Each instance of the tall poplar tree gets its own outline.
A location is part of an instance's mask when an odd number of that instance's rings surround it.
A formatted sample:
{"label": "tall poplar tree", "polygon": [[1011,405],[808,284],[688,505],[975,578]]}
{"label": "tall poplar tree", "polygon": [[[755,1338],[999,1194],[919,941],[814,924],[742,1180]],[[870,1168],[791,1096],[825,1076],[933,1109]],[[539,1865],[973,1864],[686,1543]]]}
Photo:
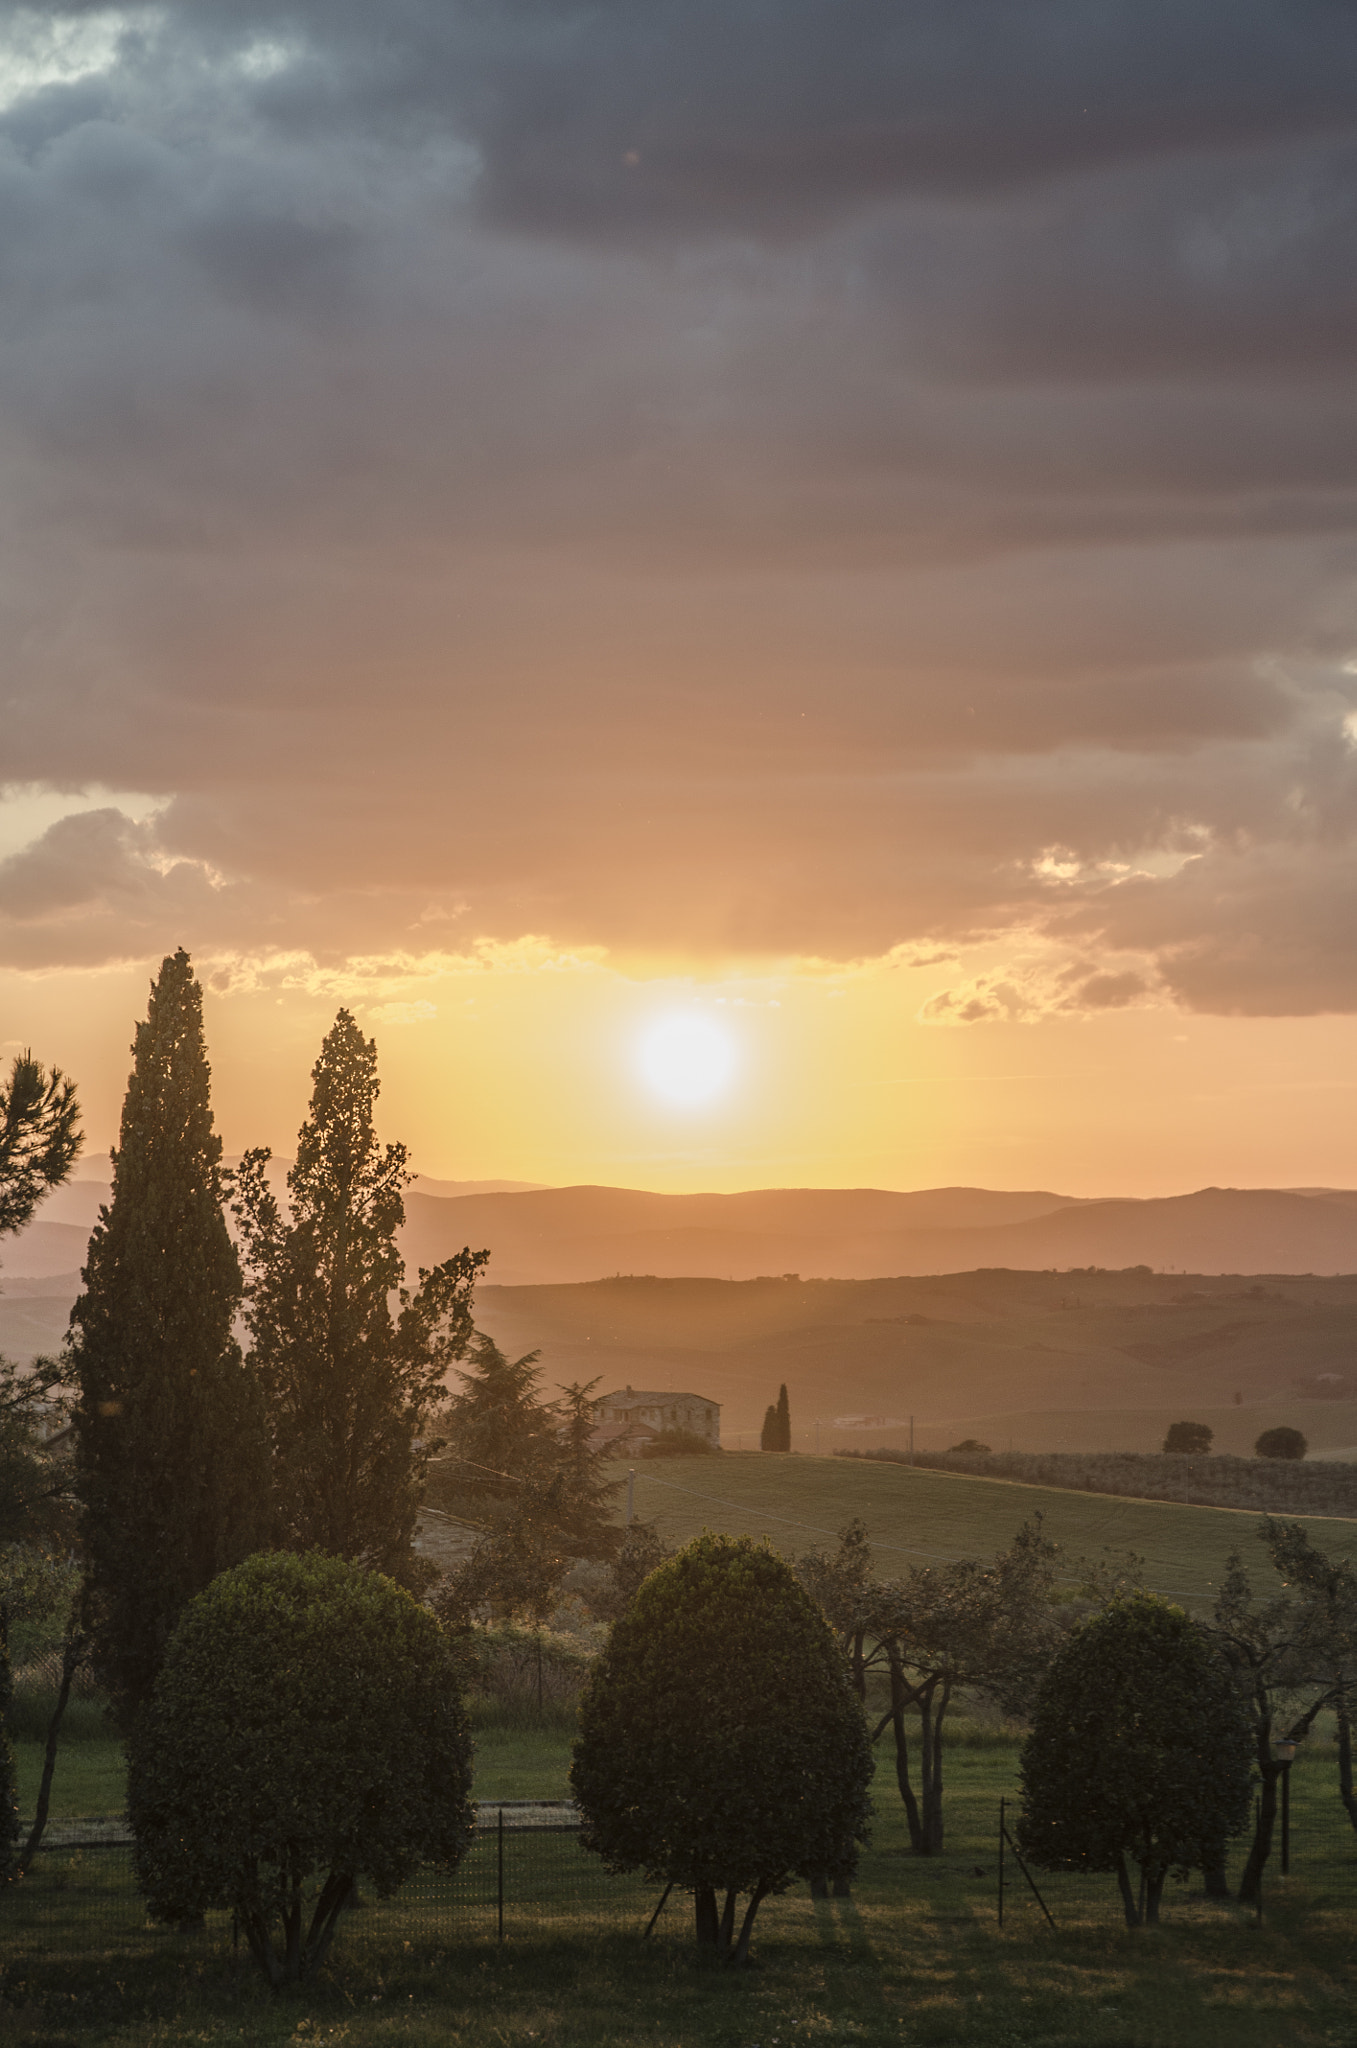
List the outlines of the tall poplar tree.
{"label": "tall poplar tree", "polygon": [[241,1272],[222,1211],[221,1142],[213,1127],[199,985],[182,948],[165,960],[152,990],[147,1018],[137,1028],[110,1194],[89,1241],[83,1291],[72,1310],[69,1346],[78,1399],[75,1412],[77,1485],[92,1594],[95,1667],[125,1717],[146,1697],[182,1607],[222,1570],[240,1561],[268,1537],[267,1461],[258,1389],[231,1331],[242,1293]]}
{"label": "tall poplar tree", "polygon": [[285,1210],[268,1184],[268,1150],[249,1152],[235,1177],[233,1209],[241,1225],[247,1272],[246,1316],[253,1343],[251,1357],[265,1392],[272,1438],[276,1541],[293,1550],[318,1548],[406,1580],[418,1575],[411,1547],[422,1492],[426,1451],[419,1438],[451,1364],[464,1355],[472,1336],[471,1301],[474,1281],[490,1254],[466,1249],[430,1271],[420,1270],[418,1288],[407,1291],[395,1234],[404,1221],[403,1189],[411,1178],[404,1145],[379,1145],[372,1116],[379,1088],[375,1042],[364,1039],[351,1014],[341,1009],[316,1062],[309,1118],[300,1130]]}

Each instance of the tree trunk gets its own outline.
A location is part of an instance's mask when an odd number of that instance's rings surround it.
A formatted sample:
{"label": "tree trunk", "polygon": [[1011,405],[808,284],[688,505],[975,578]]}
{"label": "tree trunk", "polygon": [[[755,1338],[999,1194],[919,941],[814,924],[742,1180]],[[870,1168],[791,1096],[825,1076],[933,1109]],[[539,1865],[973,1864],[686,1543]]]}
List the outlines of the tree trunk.
{"label": "tree trunk", "polygon": [[301,1975],[308,1980],[315,1975],[331,1946],[340,1913],[353,1902],[357,1884],[351,1873],[331,1871],[321,1891],[306,1936],[302,1956]]}
{"label": "tree trunk", "polygon": [[292,1867],[288,1896],[283,1915],[285,1939],[283,1963],[283,1981],[290,1983],[298,1982],[301,1976],[302,1898],[301,1879],[295,1851],[289,1851],[289,1861]]}
{"label": "tree trunk", "polygon": [[925,1853],[923,1825],[918,1804],[910,1780],[907,1736],[905,1730],[903,1705],[897,1702],[893,1707],[891,1719],[894,1734],[897,1784],[905,1807],[912,1849],[916,1853]]}
{"label": "tree trunk", "polygon": [[[941,1694],[936,1710],[931,1716],[921,1701],[921,1717],[923,1721],[923,1741],[928,1757],[924,1785],[924,1821],[925,1853],[936,1856],[942,1853],[944,1836],[943,1803],[943,1724],[950,1698],[951,1682],[949,1678],[942,1681]],[[933,1685],[928,1687],[930,1709]]]}
{"label": "tree trunk", "polygon": [[921,1780],[921,1822],[919,1852],[925,1855],[937,1855],[941,1844],[941,1812],[940,1753],[937,1741],[933,1702],[938,1681],[936,1677],[927,1680],[913,1694],[920,1718]]}
{"label": "tree trunk", "polygon": [[257,1910],[247,1910],[240,1915],[240,1923],[244,1929],[250,1953],[271,1987],[277,1989],[282,1980],[282,1975],[274,1949],[269,1924]]}
{"label": "tree trunk", "polygon": [[1151,1867],[1145,1871],[1145,1924],[1153,1926],[1159,1924],[1159,1907],[1167,1872],[1164,1867]]}
{"label": "tree trunk", "polygon": [[83,1619],[83,1593],[77,1595],[68,1621],[62,1656],[61,1677],[57,1701],[47,1729],[44,1759],[33,1824],[18,1863],[18,1876],[26,1874],[41,1844],[50,1808],[50,1799],[61,1726],[68,1703],[74,1677],[88,1649],[89,1638]]}
{"label": "tree trunk", "polygon": [[864,1649],[865,1632],[859,1628],[853,1632],[850,1664],[852,1683],[856,1694],[860,1701],[866,1701],[866,1675]]}
{"label": "tree trunk", "polygon": [[1336,1709],[1338,1757],[1339,1793],[1351,1824],[1357,1830],[1357,1798],[1354,1794],[1353,1776],[1352,1731],[1347,1705],[1344,1699]]}
{"label": "tree trunk", "polygon": [[1262,1874],[1270,1853],[1277,1812],[1277,1785],[1280,1769],[1271,1754],[1271,1715],[1259,1716],[1256,1732],[1256,1757],[1261,1779],[1261,1792],[1255,1832],[1237,1894],[1239,1903],[1256,1905],[1261,1892]]}
{"label": "tree trunk", "polygon": [[734,1936],[734,1922],[737,1893],[736,1888],[728,1888],[719,1925],[718,1950],[722,1958],[728,1958]]}
{"label": "tree trunk", "polygon": [[700,1949],[710,1948],[715,1950],[719,1941],[719,1919],[716,1903],[715,1887],[709,1886],[695,1886],[694,1891],[696,1940]]}
{"label": "tree trunk", "polygon": [[740,1967],[747,1965],[750,1939],[756,1914],[760,1904],[770,1888],[770,1880],[760,1879],[752,1895],[743,1920],[737,1944],[730,1959],[733,1966]]}
{"label": "tree trunk", "polygon": [[1141,1918],[1134,1890],[1131,1884],[1123,1852],[1118,1852],[1115,1869],[1127,1927],[1133,1929],[1140,1926]]}

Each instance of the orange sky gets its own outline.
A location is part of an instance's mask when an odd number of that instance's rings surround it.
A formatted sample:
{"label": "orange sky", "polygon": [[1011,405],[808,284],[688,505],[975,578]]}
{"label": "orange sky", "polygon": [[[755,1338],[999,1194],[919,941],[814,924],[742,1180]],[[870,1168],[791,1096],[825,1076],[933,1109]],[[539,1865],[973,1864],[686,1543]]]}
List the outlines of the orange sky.
{"label": "orange sky", "polygon": [[[306,1107],[310,1065],[339,999],[349,1001],[381,1050],[383,1134],[411,1144],[418,1168],[438,1178],[612,1183],[675,1191],[781,1185],[1045,1187],[1074,1195],[1170,1193],[1201,1185],[1351,1185],[1357,1113],[1348,1021],[1190,1018],[1163,1008],[966,1027],[919,1023],[918,1012],[939,980],[938,969],[885,968],[721,982],[628,978],[604,965],[548,961],[408,977],[390,991],[257,989],[207,999],[217,1115],[229,1150],[264,1141],[286,1153]],[[145,975],[130,971],[2,978],[7,1015],[22,1015],[34,1044],[78,1075],[90,1114],[91,1153],[110,1143],[127,1071],[131,1022],[144,1006]],[[638,1054],[654,1020],[696,1014],[730,1035],[737,1061],[729,1083],[705,1104],[675,1106],[647,1083]]]}

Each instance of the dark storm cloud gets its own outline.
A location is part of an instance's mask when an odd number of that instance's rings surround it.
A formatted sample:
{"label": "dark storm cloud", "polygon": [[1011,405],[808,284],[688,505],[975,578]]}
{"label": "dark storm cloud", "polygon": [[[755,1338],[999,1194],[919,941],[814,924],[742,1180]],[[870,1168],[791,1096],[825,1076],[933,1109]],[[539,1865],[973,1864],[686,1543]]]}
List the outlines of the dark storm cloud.
{"label": "dark storm cloud", "polygon": [[576,945],[859,956],[905,943],[1048,932],[1071,960],[1042,986],[948,997],[953,1016],[1117,1007],[1160,987],[1203,1007],[1307,1010],[1357,1004],[1350,905],[1357,833],[1346,716],[1357,697],[1357,407],[1349,368],[1357,303],[1357,12],[1341,4],[909,4],[885,0],[260,6],[224,1],[130,14],[87,63],[34,60],[59,13],[0,15],[29,71],[0,89],[0,593],[6,778],[76,789],[99,783],[162,799],[148,823],[83,812],[0,867],[0,956],[29,966],[155,955],[179,939],[226,954],[441,949],[535,929]]}
{"label": "dark storm cloud", "polygon": [[958,0],[944,9],[927,0],[468,0],[387,0],[380,10],[343,0],[279,6],[211,0],[175,9],[175,18],[210,46],[253,37],[298,38],[298,62],[259,86],[259,105],[283,127],[365,123],[399,133],[450,120],[483,151],[488,203],[531,224],[576,229],[724,224],[788,227],[884,195],[925,191],[971,195],[1113,161],[1316,134],[1351,124],[1357,21],[1340,0]]}

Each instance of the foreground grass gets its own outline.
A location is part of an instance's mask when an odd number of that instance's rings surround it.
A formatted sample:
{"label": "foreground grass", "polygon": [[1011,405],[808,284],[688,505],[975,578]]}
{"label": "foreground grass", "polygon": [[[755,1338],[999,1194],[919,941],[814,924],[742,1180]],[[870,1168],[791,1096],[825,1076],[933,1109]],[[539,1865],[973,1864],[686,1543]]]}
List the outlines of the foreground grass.
{"label": "foreground grass", "polygon": [[[627,1881],[609,1881],[568,1839],[535,1837],[518,1844],[536,1906],[510,1889],[505,1946],[497,1945],[492,1890],[430,1912],[411,1899],[365,1909],[346,1924],[323,1982],[275,1999],[231,1953],[226,1923],[189,1937],[147,1927],[124,1872],[103,1853],[44,1857],[29,1883],[0,1902],[0,2041],[55,2048],[188,2048],[190,2043],[335,2044],[335,2048],[639,2048],[792,2048],[792,2044],[965,2044],[967,2048],[1341,2048],[1357,2039],[1351,1932],[1357,1897],[1357,1843],[1334,1796],[1332,1760],[1307,1756],[1295,1771],[1295,1876],[1270,1883],[1264,1924],[1171,1886],[1160,1930],[1126,1932],[1108,1880],[1042,1880],[1058,1922],[1052,1934],[1013,1870],[1005,1929],[997,1927],[994,1823],[998,1794],[1014,1790],[1015,1748],[996,1742],[954,1750],[949,1762],[947,1855],[933,1862],[911,1856],[886,1757],[880,1759],[876,1829],[851,1901],[811,1902],[802,1887],[763,1908],[755,1938],[757,1968],[738,1976],[703,1969],[692,1954],[686,1902],[671,1902],[651,1943],[639,1936],[658,1893]],[[565,1731],[481,1730],[481,1797],[545,1796],[564,1784]],[[576,1882],[551,1895],[541,1876],[551,1858],[575,1859]]]}
{"label": "foreground grass", "polygon": [[[986,1557],[1009,1544],[1019,1523],[1040,1510],[1046,1531],[1073,1560],[1132,1550],[1145,1559],[1147,1584],[1172,1597],[1201,1605],[1212,1598],[1231,1548],[1240,1548],[1263,1587],[1272,1583],[1273,1573],[1258,1538],[1259,1513],[1135,1500],[889,1464],[807,1455],[774,1458],[755,1452],[725,1452],[715,1457],[641,1459],[636,1466],[635,1509],[639,1515],[656,1518],[669,1541],[685,1542],[705,1528],[764,1536],[789,1557],[833,1542],[834,1534],[856,1515],[866,1524],[883,1577],[933,1558]],[[1357,1520],[1300,1518],[1322,1550],[1357,1559]]]}

